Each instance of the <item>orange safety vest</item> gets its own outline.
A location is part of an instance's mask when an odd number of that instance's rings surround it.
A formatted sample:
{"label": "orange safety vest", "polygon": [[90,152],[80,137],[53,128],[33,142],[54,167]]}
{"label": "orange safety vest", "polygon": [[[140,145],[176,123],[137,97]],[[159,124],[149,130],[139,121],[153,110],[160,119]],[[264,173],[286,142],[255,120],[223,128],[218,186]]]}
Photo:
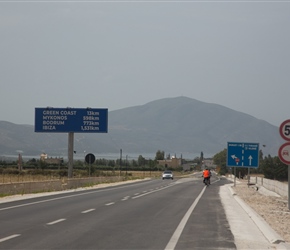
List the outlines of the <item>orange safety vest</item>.
{"label": "orange safety vest", "polygon": [[206,178],[210,176],[209,170],[204,170],[203,173],[203,177]]}

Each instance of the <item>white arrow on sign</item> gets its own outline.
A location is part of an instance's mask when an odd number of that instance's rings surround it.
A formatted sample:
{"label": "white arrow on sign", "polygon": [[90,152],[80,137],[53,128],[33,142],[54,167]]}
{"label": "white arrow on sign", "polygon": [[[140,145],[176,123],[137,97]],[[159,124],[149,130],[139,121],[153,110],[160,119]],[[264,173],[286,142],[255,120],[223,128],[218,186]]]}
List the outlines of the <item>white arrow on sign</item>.
{"label": "white arrow on sign", "polygon": [[251,166],[251,162],[253,158],[251,155],[250,155],[248,159],[249,159],[249,166]]}
{"label": "white arrow on sign", "polygon": [[232,159],[236,159],[237,157],[235,155],[231,155]]}

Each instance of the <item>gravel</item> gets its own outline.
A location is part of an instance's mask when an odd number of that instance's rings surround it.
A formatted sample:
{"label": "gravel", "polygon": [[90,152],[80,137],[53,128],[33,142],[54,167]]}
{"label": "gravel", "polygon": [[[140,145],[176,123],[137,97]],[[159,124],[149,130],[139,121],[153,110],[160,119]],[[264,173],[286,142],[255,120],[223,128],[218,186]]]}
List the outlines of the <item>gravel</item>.
{"label": "gravel", "polygon": [[286,243],[290,243],[290,211],[288,208],[288,197],[282,197],[273,192],[269,191],[262,187],[250,186],[247,185],[247,181],[242,180],[237,182],[236,181],[236,185],[232,187],[235,193],[264,219],[271,227],[274,230],[281,236],[282,236]]}

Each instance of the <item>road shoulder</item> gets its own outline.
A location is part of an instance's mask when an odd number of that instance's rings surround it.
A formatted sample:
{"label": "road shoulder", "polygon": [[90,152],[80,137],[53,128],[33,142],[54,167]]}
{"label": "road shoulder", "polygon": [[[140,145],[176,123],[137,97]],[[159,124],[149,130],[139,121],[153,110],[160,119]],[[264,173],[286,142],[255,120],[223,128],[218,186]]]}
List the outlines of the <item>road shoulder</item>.
{"label": "road shoulder", "polygon": [[234,236],[237,249],[274,249],[276,248],[274,244],[270,243],[258,227],[254,222],[249,216],[244,209],[236,200],[233,194],[230,190],[230,186],[233,184],[228,184],[220,187],[220,192],[219,192],[231,230]]}

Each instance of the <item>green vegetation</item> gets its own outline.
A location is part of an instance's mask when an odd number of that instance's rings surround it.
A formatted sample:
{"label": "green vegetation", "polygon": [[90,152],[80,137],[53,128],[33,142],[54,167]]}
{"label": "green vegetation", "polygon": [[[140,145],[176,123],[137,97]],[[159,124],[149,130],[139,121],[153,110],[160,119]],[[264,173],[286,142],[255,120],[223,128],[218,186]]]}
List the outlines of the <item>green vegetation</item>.
{"label": "green vegetation", "polygon": [[[127,158],[122,160],[118,159],[116,160],[98,159],[92,164],[88,164],[80,160],[75,160],[73,166],[73,178],[102,177],[122,176],[126,179],[133,179],[137,177],[139,178],[152,177],[160,178],[161,172],[165,170],[164,166],[158,164],[158,160],[164,159],[164,151],[157,151],[155,159],[146,159],[140,154],[137,160],[133,159],[129,160]],[[49,163],[43,160],[30,159],[26,162],[23,162],[21,167],[19,167],[18,162],[12,162],[0,161],[0,183],[32,181],[54,180],[57,179],[67,178],[68,174],[67,165],[62,161],[56,161],[59,163],[55,164]],[[177,173],[183,170],[181,166],[173,169],[169,167],[166,169],[175,171]]]}

